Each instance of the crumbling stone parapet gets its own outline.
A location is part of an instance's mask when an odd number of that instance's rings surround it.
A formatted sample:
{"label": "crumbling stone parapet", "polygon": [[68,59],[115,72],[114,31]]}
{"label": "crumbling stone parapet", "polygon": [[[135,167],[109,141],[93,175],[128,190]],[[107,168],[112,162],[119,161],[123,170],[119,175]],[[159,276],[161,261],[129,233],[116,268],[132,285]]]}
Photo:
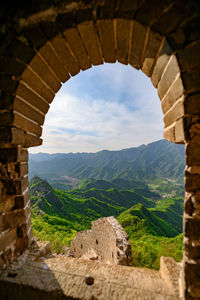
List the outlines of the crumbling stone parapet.
{"label": "crumbling stone parapet", "polygon": [[116,265],[132,265],[132,257],[131,246],[128,240],[128,236],[118,222],[114,217],[108,217],[106,218],[101,218],[93,222],[91,230],[84,231],[77,233],[74,239],[71,243],[70,249],[74,256],[75,257],[92,260],[96,260],[104,263]]}

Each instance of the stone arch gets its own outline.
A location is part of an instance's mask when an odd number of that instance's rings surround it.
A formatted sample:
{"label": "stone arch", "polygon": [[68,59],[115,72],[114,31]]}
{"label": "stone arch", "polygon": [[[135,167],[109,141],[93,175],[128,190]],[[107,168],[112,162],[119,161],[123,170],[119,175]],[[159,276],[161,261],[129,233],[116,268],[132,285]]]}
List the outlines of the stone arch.
{"label": "stone arch", "polygon": [[7,8],[10,13],[10,19],[3,18],[1,30],[0,67],[1,74],[0,87],[1,91],[0,110],[0,152],[1,162],[0,169],[1,173],[0,194],[1,198],[0,211],[1,244],[0,248],[1,260],[0,265],[8,264],[19,253],[26,249],[32,238],[31,232],[30,205],[28,190],[28,167],[27,163],[28,157],[27,148],[41,144],[42,125],[50,104],[62,84],[81,70],[85,70],[92,66],[107,62],[113,63],[117,60],[122,63],[129,64],[138,69],[142,69],[145,74],[150,77],[153,84],[157,89],[161,102],[165,122],[164,137],[171,142],[186,144],[186,162],[185,183],[186,195],[185,199],[184,232],[185,253],[184,257],[185,295],[189,297],[197,297],[199,290],[198,282],[200,249],[199,244],[200,223],[199,219],[200,211],[199,207],[200,195],[200,134],[199,67],[200,63],[199,56],[200,48],[198,24],[199,20],[199,5],[194,1],[183,3],[179,1],[167,1],[163,3],[155,1],[119,1],[80,1],[57,3],[52,5],[47,2],[42,5],[38,3],[24,9],[18,7],[14,13]]}

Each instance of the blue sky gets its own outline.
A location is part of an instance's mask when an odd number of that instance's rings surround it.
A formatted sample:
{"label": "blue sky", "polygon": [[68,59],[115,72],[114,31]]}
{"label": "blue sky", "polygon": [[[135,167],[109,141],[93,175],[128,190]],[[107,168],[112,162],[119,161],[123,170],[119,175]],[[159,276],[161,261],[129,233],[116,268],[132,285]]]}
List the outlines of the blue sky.
{"label": "blue sky", "polygon": [[112,150],[117,150],[146,144],[162,138],[163,125],[161,107],[157,92],[146,75],[129,66],[117,63],[113,64],[106,64],[94,67],[78,74],[66,82],[59,91],[53,101],[47,114],[43,128],[43,145],[29,150],[33,153],[42,152],[55,153],[60,152],[64,153],[73,152],[94,152],[105,149]]}

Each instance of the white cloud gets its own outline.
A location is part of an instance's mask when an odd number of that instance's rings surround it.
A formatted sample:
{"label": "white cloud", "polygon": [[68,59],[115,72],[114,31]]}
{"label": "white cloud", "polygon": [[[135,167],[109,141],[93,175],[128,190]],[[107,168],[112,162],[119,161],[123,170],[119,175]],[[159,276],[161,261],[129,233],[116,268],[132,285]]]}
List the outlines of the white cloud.
{"label": "white cloud", "polygon": [[[32,148],[30,152],[47,152],[51,153],[60,152],[93,152],[105,149],[119,149],[136,146],[144,143],[148,143],[158,139],[162,138],[162,129],[163,125],[160,104],[154,88],[150,85],[146,85],[146,81],[140,72],[138,76],[129,67],[126,71],[124,67],[113,68],[112,65],[108,65],[107,70],[102,68],[101,73],[96,80],[101,80],[102,85],[109,84],[111,90],[105,92],[105,97],[99,99],[91,97],[89,89],[87,92],[87,83],[82,95],[79,90],[79,96],[75,95],[64,87],[61,90],[56,96],[46,117],[42,136],[44,141],[42,146],[36,148]],[[89,73],[87,81],[91,84],[92,77]],[[126,94],[123,99],[123,93]],[[133,108],[130,107],[133,103]]]}

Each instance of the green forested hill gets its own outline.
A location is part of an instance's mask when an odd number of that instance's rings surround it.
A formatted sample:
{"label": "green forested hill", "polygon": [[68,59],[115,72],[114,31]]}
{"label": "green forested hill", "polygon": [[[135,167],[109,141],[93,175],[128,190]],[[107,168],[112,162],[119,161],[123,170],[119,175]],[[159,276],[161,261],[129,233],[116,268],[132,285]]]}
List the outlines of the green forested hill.
{"label": "green forested hill", "polygon": [[[159,261],[158,257],[171,251],[175,259],[181,259],[182,247],[181,236],[175,237],[182,232],[182,199],[175,195],[171,198],[162,198],[161,194],[151,191],[147,185],[142,186],[138,183],[121,181],[122,186],[126,186],[130,188],[129,190],[116,189],[116,182],[96,181],[85,181],[80,184],[80,188],[70,191],[58,190],[54,188],[45,180],[43,180],[38,177],[34,177],[30,182],[30,189],[32,208],[32,218],[34,234],[40,238],[50,240],[52,244],[53,249],[57,251],[61,250],[62,245],[67,244],[72,240],[77,231],[88,229],[92,221],[98,218],[113,215],[117,218],[127,232],[131,243],[134,255],[134,265],[155,268],[159,268]],[[147,246],[147,240],[150,251],[145,250]]]}
{"label": "green forested hill", "polygon": [[109,181],[123,179],[128,181],[133,180],[145,182],[159,182],[166,178],[181,182],[183,182],[183,172],[185,164],[184,146],[171,143],[165,140],[161,140],[147,145],[142,145],[139,147],[131,148],[118,151],[109,151],[105,150],[95,153],[87,153],[51,154],[30,154],[29,159],[29,177],[37,175],[48,180],[52,183],[59,182],[65,183],[68,185],[75,186],[71,183],[71,179],[90,179],[90,178]]}

